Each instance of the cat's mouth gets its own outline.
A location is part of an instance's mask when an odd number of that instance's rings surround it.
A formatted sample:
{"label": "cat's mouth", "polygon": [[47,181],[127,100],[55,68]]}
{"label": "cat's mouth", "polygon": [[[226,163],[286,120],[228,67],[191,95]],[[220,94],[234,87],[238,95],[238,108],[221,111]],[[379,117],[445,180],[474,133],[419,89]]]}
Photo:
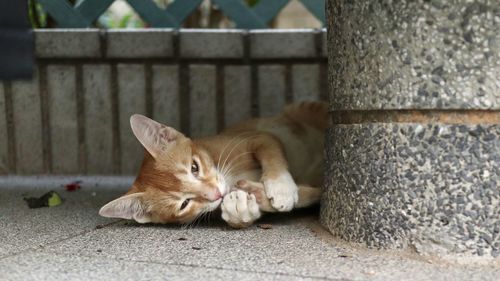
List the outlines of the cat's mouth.
{"label": "cat's mouth", "polygon": [[220,201],[222,201],[223,197],[223,194],[222,196],[218,198],[213,200],[208,200],[211,202],[209,203],[214,203]]}
{"label": "cat's mouth", "polygon": [[219,207],[222,202],[223,197],[222,199],[222,197],[214,201],[210,201],[208,204],[207,209],[206,207],[207,211],[208,212],[209,212],[213,211]]}
{"label": "cat's mouth", "polygon": [[222,199],[225,195],[229,193],[230,189],[226,184],[224,181],[220,183],[219,183],[217,187],[219,192],[221,196],[221,197],[216,200]]}

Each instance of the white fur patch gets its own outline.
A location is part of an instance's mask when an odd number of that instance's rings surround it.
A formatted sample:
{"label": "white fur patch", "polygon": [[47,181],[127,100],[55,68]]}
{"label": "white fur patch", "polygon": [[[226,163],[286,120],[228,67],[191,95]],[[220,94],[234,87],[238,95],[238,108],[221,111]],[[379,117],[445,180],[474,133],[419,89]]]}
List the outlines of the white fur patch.
{"label": "white fur patch", "polygon": [[261,216],[261,213],[255,197],[254,195],[251,195],[246,192],[241,190],[233,191],[225,196],[221,205],[222,214],[222,218],[231,226],[239,228],[246,227],[250,225]]}
{"label": "white fur patch", "polygon": [[264,186],[267,197],[270,199],[271,204],[276,210],[280,212],[284,212],[291,211],[296,203],[298,202],[298,189],[296,184],[289,172],[284,172],[275,178],[264,179]]}

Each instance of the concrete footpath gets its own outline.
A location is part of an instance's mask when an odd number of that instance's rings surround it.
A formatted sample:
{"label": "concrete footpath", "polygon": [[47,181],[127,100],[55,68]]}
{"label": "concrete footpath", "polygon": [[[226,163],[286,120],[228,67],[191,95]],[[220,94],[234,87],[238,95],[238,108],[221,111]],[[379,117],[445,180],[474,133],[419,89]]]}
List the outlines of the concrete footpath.
{"label": "concrete footpath", "polygon": [[[232,230],[216,219],[201,222],[191,227],[143,225],[117,220],[112,220],[99,217],[96,212],[102,205],[125,191],[124,187],[103,187],[98,184],[88,185],[84,184],[80,190],[69,192],[59,185],[38,187],[0,186],[0,280],[240,280],[434,280],[500,280],[500,267],[498,261],[484,265],[458,264],[425,258],[406,252],[368,250],[360,246],[347,244],[333,237],[318,224],[317,210],[300,211],[292,214],[268,216],[259,223],[269,224],[271,228],[267,229],[255,226],[245,230]],[[22,197],[29,196],[39,196],[51,189],[57,191],[64,200],[62,205],[49,208],[29,209]]]}

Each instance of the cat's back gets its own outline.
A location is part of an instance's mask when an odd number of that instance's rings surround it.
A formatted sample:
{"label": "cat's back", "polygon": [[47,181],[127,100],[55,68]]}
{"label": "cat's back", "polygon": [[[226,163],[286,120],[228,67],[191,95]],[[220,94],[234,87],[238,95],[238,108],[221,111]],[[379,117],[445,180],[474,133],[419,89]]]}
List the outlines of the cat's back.
{"label": "cat's back", "polygon": [[303,129],[306,127],[315,129],[319,131],[324,132],[331,122],[329,116],[327,103],[319,101],[302,101],[304,102],[293,103],[286,106],[281,113],[275,116],[261,118],[257,118],[241,122],[233,125],[225,129],[221,134],[233,134],[242,133],[248,131],[258,131],[263,130],[267,131],[271,128],[288,128],[299,136],[304,133]]}

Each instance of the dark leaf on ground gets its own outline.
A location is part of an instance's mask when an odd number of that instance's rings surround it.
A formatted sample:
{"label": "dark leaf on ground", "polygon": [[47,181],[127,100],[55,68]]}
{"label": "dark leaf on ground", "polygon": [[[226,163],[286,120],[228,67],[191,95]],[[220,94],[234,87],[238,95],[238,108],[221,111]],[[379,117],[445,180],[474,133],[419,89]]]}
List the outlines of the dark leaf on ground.
{"label": "dark leaf on ground", "polygon": [[62,200],[60,196],[57,192],[53,191],[49,191],[40,197],[30,197],[26,198],[26,196],[24,199],[27,203],[29,208],[34,209],[32,208],[51,207],[57,206],[61,204],[62,204]]}

